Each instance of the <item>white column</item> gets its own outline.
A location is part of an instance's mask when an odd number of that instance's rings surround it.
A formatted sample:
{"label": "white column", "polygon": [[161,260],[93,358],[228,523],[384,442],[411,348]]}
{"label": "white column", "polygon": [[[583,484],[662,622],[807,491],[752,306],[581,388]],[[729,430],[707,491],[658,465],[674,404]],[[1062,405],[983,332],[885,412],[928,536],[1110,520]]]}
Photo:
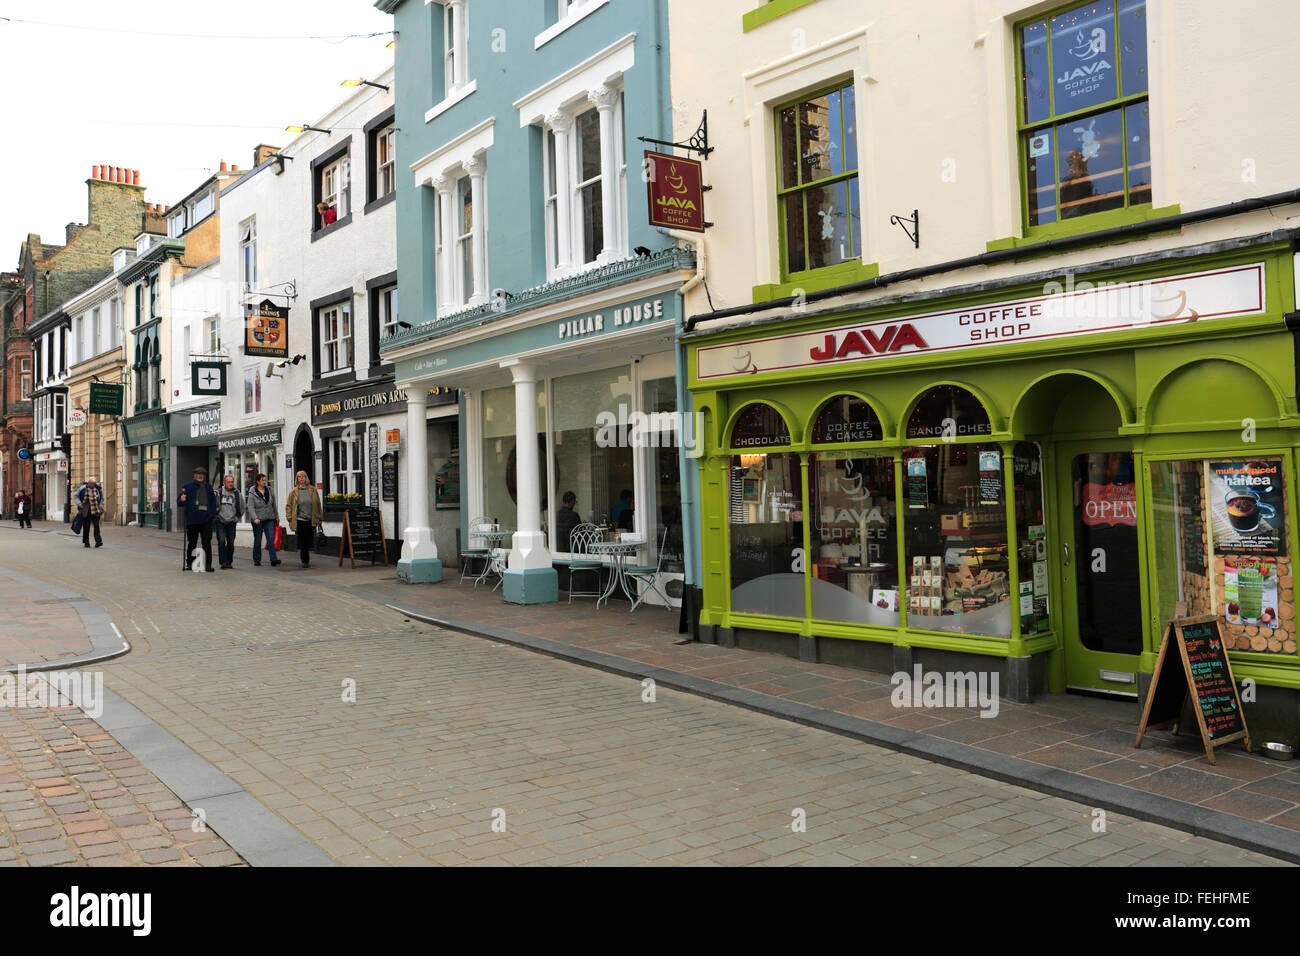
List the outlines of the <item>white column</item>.
{"label": "white column", "polygon": [[403,496],[407,502],[407,521],[403,533],[403,551],[398,566],[398,578],[407,583],[424,583],[441,581],[442,571],[429,519],[429,482],[426,422],[427,383],[411,383],[406,385],[407,399],[407,414],[405,444],[407,487]]}
{"label": "white column", "polygon": [[556,271],[558,276],[563,276],[572,269],[574,260],[572,244],[571,217],[573,205],[573,190],[571,173],[570,144],[573,118],[565,112],[557,111],[546,116],[546,123],[553,132],[555,141],[556,219]]}
{"label": "white column", "polygon": [[515,388],[516,412],[516,449],[517,527],[513,539],[508,568],[512,571],[551,569],[552,565],[544,534],[540,531],[541,492],[539,477],[537,405],[536,387],[537,373],[534,366],[507,359],[500,365],[510,370]]}
{"label": "white column", "polygon": [[444,176],[438,176],[431,181],[438,197],[438,228],[441,235],[441,247],[436,253],[437,257],[435,273],[436,282],[437,316],[443,316],[453,310],[453,275],[451,250],[453,246],[449,243],[449,225],[453,199],[455,181]]}
{"label": "white column", "polygon": [[616,163],[614,110],[619,98],[619,89],[603,86],[588,92],[588,99],[598,109],[601,144],[601,173],[603,248],[599,260],[603,264],[620,258],[617,211],[619,177]]}
{"label": "white column", "polygon": [[453,27],[456,34],[453,41],[454,57],[454,70],[453,83],[456,90],[460,90],[468,84],[468,66],[467,61],[468,43],[467,6],[465,0],[446,0],[448,6],[451,10]]}
{"label": "white column", "polygon": [[472,254],[474,290],[466,290],[469,306],[479,305],[488,301],[489,293],[486,259],[487,251],[486,240],[485,179],[486,163],[482,154],[475,154],[464,166],[470,178],[473,223]]}

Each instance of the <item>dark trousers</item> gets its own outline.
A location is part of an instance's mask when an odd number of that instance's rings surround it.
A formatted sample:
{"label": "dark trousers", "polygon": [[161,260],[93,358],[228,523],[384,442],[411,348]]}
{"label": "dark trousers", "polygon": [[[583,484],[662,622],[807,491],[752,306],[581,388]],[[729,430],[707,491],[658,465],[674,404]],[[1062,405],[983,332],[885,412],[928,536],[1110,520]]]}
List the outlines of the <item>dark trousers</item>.
{"label": "dark trousers", "polygon": [[194,551],[197,543],[201,537],[204,556],[204,566],[205,570],[213,569],[211,544],[213,520],[204,523],[187,525],[186,532],[186,542],[185,565],[187,571],[191,569]]}
{"label": "dark trousers", "polygon": [[101,515],[90,515],[88,514],[83,517],[83,528],[82,535],[84,544],[88,544],[91,528],[93,523],[94,537],[97,545],[102,544],[102,540],[100,527],[101,519]]}
{"label": "dark trousers", "polygon": [[31,528],[32,526],[30,515],[30,508],[17,516],[20,528],[24,527]]}
{"label": "dark trousers", "polygon": [[215,528],[218,547],[219,562],[222,567],[232,566],[233,562],[234,545],[237,523],[217,521]]}
{"label": "dark trousers", "polygon": [[311,549],[314,543],[315,531],[312,522],[308,519],[298,519],[296,525],[296,533],[301,562],[305,567],[310,564]]}

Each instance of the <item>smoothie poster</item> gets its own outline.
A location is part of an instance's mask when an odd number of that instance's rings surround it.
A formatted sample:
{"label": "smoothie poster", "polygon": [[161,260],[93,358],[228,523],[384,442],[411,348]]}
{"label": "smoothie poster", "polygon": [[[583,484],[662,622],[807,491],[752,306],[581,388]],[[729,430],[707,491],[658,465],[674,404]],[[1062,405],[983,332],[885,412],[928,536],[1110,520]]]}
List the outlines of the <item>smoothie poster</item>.
{"label": "smoothie poster", "polygon": [[1209,511],[1213,517],[1214,547],[1219,554],[1260,555],[1280,555],[1286,553],[1285,538],[1283,534],[1285,510],[1281,458],[1268,458],[1259,460],[1209,461]]}
{"label": "smoothie poster", "polygon": [[1243,556],[1225,557],[1225,596],[1227,621],[1232,624],[1278,628],[1278,570],[1276,560],[1270,557]]}

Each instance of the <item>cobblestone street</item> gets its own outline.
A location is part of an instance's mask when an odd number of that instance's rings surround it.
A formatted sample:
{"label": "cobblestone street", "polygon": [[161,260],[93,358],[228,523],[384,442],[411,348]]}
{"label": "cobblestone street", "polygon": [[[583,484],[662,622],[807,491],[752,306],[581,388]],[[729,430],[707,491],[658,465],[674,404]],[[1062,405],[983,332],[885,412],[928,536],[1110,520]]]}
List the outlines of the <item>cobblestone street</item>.
{"label": "cobblestone street", "polygon": [[[130,529],[105,529],[106,548],[86,551],[66,535],[0,530],[0,565],[101,604],[132,646],[130,654],[97,664],[109,692],[140,713],[131,740],[148,720],[232,782],[212,804],[241,791],[297,840],[341,864],[706,864],[1275,865],[1281,861],[1115,813],[1097,833],[1092,808],[714,701],[661,688],[648,703],[641,682],[417,622],[330,584],[347,578],[330,563],[308,571],[251,567],[241,551],[234,571],[182,576],[165,541]],[[3,865],[111,862],[233,864],[241,858],[199,798],[185,804],[115,740],[72,709],[26,709],[0,714],[0,858]],[[197,811],[210,818],[215,835],[190,829]]]}

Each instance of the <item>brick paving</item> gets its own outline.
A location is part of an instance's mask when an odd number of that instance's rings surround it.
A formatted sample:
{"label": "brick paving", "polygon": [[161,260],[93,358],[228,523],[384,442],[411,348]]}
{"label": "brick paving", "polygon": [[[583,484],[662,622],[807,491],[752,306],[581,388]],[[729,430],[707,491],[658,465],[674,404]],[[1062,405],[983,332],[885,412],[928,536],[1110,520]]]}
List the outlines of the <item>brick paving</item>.
{"label": "brick paving", "polygon": [[[133,644],[132,654],[102,664],[107,685],[205,758],[337,861],[346,864],[702,864],[1277,865],[1280,861],[1113,813],[1100,833],[1088,807],[792,723],[662,688],[653,703],[643,701],[640,682],[411,621],[351,591],[393,588],[405,599],[456,600],[461,591],[450,586],[408,588],[384,583],[392,570],[251,570],[242,555],[238,570],[193,578],[174,571],[175,555],[158,536],[114,528],[113,543],[98,552],[74,548],[55,535],[7,536],[0,563],[77,590],[106,607]],[[591,640],[606,626],[611,648],[640,644],[665,654],[673,636],[661,627],[652,640],[643,633],[651,614],[597,613],[587,606],[531,609],[544,627],[566,620],[573,639]],[[751,671],[786,666],[785,660],[742,653]],[[481,591],[464,596],[488,609],[505,606]],[[716,659],[727,649],[693,646],[693,652]],[[24,779],[17,791],[28,799],[35,782]],[[864,674],[850,671],[837,679],[863,681]]]}
{"label": "brick paving", "polygon": [[[86,717],[80,709],[64,701],[60,707],[0,707],[0,866],[117,866],[140,865],[213,866],[243,865],[239,856],[217,835],[196,822],[194,814],[94,721]],[[50,686],[41,675],[30,675],[29,684]],[[53,701],[62,701],[53,691]]]}

